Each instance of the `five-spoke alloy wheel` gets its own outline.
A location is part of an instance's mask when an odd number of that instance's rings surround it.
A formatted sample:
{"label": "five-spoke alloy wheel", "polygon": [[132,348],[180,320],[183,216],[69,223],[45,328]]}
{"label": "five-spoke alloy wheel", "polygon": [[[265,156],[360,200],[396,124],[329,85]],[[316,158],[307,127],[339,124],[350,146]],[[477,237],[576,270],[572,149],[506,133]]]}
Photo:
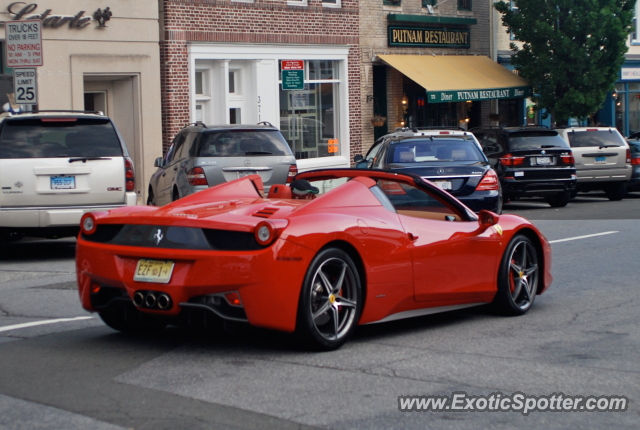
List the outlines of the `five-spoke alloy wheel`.
{"label": "five-spoke alloy wheel", "polygon": [[296,330],[301,341],[314,349],[325,350],[332,350],[341,346],[348,338],[356,327],[360,315],[362,304],[360,279],[355,265],[349,255],[340,249],[330,248],[320,251],[312,262],[307,272],[301,293],[298,311],[298,318]]}
{"label": "five-spoke alloy wheel", "polygon": [[539,268],[537,251],[530,239],[523,235],[516,235],[509,244],[502,259],[498,280],[498,291],[493,303],[499,312],[508,315],[521,315],[527,312],[533,304],[536,295],[539,278]]}

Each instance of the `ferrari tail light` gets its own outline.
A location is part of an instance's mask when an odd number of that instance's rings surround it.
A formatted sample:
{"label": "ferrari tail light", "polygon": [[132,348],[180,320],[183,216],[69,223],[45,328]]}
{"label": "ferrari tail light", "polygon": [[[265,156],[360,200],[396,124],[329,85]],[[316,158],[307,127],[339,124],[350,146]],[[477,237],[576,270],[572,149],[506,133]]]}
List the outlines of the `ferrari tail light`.
{"label": "ferrari tail light", "polygon": [[203,185],[208,186],[208,184],[204,170],[200,167],[195,167],[190,169],[187,175],[189,185],[194,186]]}
{"label": "ferrari tail light", "polygon": [[627,148],[626,151],[626,163],[632,163],[631,157],[631,153],[630,148]]}
{"label": "ferrari tail light", "polygon": [[640,165],[640,158],[632,158],[631,160],[631,164],[634,165]]}
{"label": "ferrari tail light", "polygon": [[499,159],[501,164],[504,166],[509,166],[507,167],[516,166],[523,166],[525,157],[515,157],[511,154],[508,154],[503,157]]}
{"label": "ferrari tail light", "polygon": [[126,191],[134,191],[135,185],[135,175],[133,163],[129,157],[125,157],[124,161],[125,165],[125,177]]}
{"label": "ferrari tail light", "polygon": [[295,177],[298,173],[298,170],[297,165],[291,165],[288,172],[287,179],[286,183],[292,183]]}
{"label": "ferrari tail light", "polygon": [[96,217],[91,213],[86,213],[81,219],[80,227],[83,234],[88,235],[93,234],[96,230],[97,226]]}
{"label": "ferrari tail light", "polygon": [[242,303],[239,296],[239,293],[235,292],[231,292],[229,293],[225,293],[225,298],[230,305],[235,306],[242,307]]}
{"label": "ferrari tail light", "polygon": [[574,165],[575,163],[575,157],[574,159],[573,155],[562,155],[561,154],[560,159],[563,164],[570,165]]}
{"label": "ferrari tail light", "polygon": [[491,168],[485,175],[476,188],[476,191],[484,191],[499,190],[499,182],[497,174]]}
{"label": "ferrari tail light", "polygon": [[276,232],[274,226],[270,222],[264,221],[259,223],[256,227],[254,232],[256,241],[262,246],[266,246],[270,244],[274,241],[276,236]]}

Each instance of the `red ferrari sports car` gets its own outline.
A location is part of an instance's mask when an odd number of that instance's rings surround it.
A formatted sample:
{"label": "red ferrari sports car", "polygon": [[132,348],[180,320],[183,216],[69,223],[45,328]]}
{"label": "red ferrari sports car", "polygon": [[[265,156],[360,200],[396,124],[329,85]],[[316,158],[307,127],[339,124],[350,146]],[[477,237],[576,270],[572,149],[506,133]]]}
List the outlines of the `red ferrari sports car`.
{"label": "red ferrari sports car", "polygon": [[481,211],[478,216],[446,192],[415,175],[371,170],[339,169],[305,172],[295,177],[325,191],[310,199],[298,199],[287,185],[274,185],[265,199],[260,176],[252,175],[193,194],[163,207],[137,206],[87,214],[82,218],[76,258],[79,292],[83,308],[97,313],[108,326],[120,331],[160,329],[169,324],[190,323],[215,328],[225,321],[239,321],[260,327],[295,333],[312,348],[324,350],[336,349],[348,339],[357,325],[377,323],[490,303],[503,314],[520,315],[530,310],[536,295],[544,292],[552,283],[550,244],[536,227],[521,217]]}

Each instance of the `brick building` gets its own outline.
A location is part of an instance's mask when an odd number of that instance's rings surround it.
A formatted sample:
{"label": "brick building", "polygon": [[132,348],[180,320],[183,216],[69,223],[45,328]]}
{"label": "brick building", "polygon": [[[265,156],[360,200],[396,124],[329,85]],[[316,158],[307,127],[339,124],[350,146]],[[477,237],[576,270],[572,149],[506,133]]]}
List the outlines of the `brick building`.
{"label": "brick building", "polygon": [[[491,57],[494,43],[491,28],[493,0],[360,0],[362,139],[365,150],[380,136],[400,126],[418,127],[425,126],[471,127],[491,124],[490,114],[497,111],[498,100],[524,97],[530,91],[525,81],[497,64]],[[385,125],[373,127],[373,115],[386,117]]]}
{"label": "brick building", "polygon": [[[348,167],[352,154],[361,153],[360,90],[360,63],[358,0],[160,0],[161,28],[161,63],[163,130],[163,143],[166,149],[179,129],[190,123],[201,121],[207,124],[253,124],[266,121],[280,128],[296,156],[300,170],[324,167]],[[304,84],[299,89],[283,89],[280,81],[283,64],[290,60],[300,60],[304,66]]]}

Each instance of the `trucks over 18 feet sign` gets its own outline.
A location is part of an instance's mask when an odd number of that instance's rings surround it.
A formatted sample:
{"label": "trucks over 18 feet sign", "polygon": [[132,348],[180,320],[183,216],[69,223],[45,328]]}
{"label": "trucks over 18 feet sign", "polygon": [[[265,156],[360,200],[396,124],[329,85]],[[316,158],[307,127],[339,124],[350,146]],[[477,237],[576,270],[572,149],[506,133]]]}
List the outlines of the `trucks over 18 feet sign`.
{"label": "trucks over 18 feet sign", "polygon": [[43,66],[41,31],[42,23],[40,20],[25,20],[23,21],[9,21],[5,23],[6,40],[6,66],[11,68],[22,67]]}

